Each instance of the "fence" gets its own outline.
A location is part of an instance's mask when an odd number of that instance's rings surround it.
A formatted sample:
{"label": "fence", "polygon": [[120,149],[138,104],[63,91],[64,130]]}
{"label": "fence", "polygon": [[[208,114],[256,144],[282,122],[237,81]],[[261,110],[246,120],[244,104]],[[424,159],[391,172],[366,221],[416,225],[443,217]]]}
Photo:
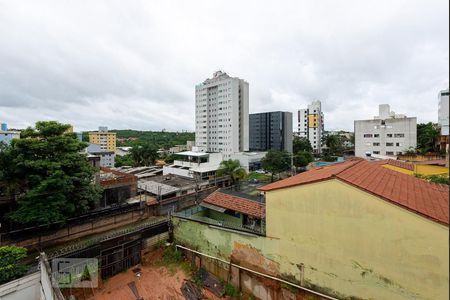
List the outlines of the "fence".
{"label": "fence", "polygon": [[170,214],[181,219],[187,220],[194,221],[218,227],[219,229],[221,228],[243,232],[253,234],[264,236],[265,234],[265,228],[263,220],[261,226],[240,225],[220,220],[218,220],[199,215],[197,214],[205,209],[201,206],[197,206],[180,212]]}
{"label": "fence", "polygon": [[40,250],[45,247],[61,242],[64,242],[85,236],[90,234],[102,232],[140,220],[144,218],[148,217],[145,208],[141,208],[138,206],[131,210],[121,211],[117,211],[109,216],[105,215],[100,218],[87,221],[83,223],[78,223],[70,224],[64,227],[57,228],[35,227],[9,232],[3,235],[2,236],[1,244],[8,244],[13,243],[19,246],[30,248],[36,248]]}

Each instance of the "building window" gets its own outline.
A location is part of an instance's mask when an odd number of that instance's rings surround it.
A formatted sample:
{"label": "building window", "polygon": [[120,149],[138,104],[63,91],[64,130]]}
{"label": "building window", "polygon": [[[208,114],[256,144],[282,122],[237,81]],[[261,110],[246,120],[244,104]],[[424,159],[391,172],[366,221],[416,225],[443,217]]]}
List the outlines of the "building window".
{"label": "building window", "polygon": [[396,147],[401,147],[402,146],[401,143],[396,143]]}
{"label": "building window", "polygon": [[380,154],[380,151],[373,151],[373,154]]}
{"label": "building window", "polygon": [[390,142],[388,142],[387,141],[386,146],[394,146],[394,143]]}
{"label": "building window", "polygon": [[379,142],[375,142],[374,141],[373,146],[380,146],[380,143]]}
{"label": "building window", "polygon": [[393,137],[398,138],[403,138],[406,136],[402,133],[397,133],[393,135],[395,136]]}
{"label": "building window", "polygon": [[379,138],[379,134],[374,134],[375,139],[376,138]]}
{"label": "building window", "polygon": [[387,137],[392,138],[394,136],[391,134],[386,134]]}
{"label": "building window", "polygon": [[371,138],[374,136],[371,134],[364,134],[364,138]]}
{"label": "building window", "polygon": [[390,151],[386,151],[386,155],[394,155],[394,152]]}

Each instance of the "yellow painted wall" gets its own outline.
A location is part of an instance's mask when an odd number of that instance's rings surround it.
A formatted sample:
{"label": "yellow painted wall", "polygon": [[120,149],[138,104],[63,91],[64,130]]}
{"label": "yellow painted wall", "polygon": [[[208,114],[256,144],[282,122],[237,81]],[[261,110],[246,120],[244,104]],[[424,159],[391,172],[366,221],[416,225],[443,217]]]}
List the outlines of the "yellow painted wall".
{"label": "yellow painted wall", "polygon": [[298,265],[303,263],[305,267],[304,277],[306,286],[341,299],[352,297],[363,299],[448,299],[449,284],[448,267],[449,260],[448,227],[439,224],[378,198],[337,180],[330,180],[266,193],[267,216],[266,221],[266,237],[250,236],[217,229],[191,221],[183,221],[174,217],[174,233],[176,241],[205,253],[227,259],[232,259],[253,269],[262,268],[266,273],[296,280],[300,279]]}
{"label": "yellow painted wall", "polygon": [[279,239],[277,252],[281,253],[285,261],[282,265],[281,272],[296,272],[296,267],[285,262],[303,263],[308,267],[305,277],[309,282],[338,291],[343,294],[376,299],[448,299],[449,285],[448,266],[449,260],[448,227],[444,226],[401,208],[337,180],[331,180],[323,182],[273,191],[266,193],[267,217],[267,235]]}
{"label": "yellow painted wall", "polygon": [[448,174],[449,172],[449,168],[441,166],[431,165],[424,165],[416,164],[415,167],[415,172],[402,168],[394,166],[388,164],[384,164],[383,167],[402,173],[409,175],[413,175],[416,173],[423,175],[441,175]]}
{"label": "yellow painted wall", "polygon": [[[308,122],[308,127],[315,128],[319,127],[318,126],[318,118],[317,120],[318,115],[316,114],[310,114],[308,119],[309,119]],[[315,124],[317,125],[314,125]]]}
{"label": "yellow painted wall", "polygon": [[101,145],[100,136],[106,136],[107,138],[106,147],[107,145],[107,150],[116,152],[116,133],[110,132],[100,132],[102,133],[96,132],[90,132],[89,135],[89,141],[90,143],[99,144]]}
{"label": "yellow painted wall", "polygon": [[405,174],[410,175],[414,175],[414,171],[412,171],[402,168],[394,166],[387,164],[383,164],[385,165],[381,165],[384,167],[388,169],[389,169]]}

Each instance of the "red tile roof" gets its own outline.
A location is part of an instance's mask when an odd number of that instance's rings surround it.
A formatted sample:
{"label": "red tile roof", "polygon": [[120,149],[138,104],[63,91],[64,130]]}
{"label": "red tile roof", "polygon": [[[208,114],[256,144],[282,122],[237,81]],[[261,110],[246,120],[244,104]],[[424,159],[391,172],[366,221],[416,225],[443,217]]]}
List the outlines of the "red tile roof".
{"label": "red tile roof", "polygon": [[259,190],[264,191],[268,191],[303,184],[326,180],[348,168],[356,164],[362,160],[352,160],[327,166],[315,168],[292,177],[282,180],[260,187]]}
{"label": "red tile roof", "polygon": [[390,159],[385,162],[388,164],[397,167],[412,171],[414,171],[414,164],[398,160],[394,160]]}
{"label": "red tile roof", "polygon": [[434,184],[409,175],[394,171],[383,167],[378,163],[369,162],[364,160],[347,162],[309,171],[262,187],[261,191],[268,191],[335,178],[345,182],[397,205],[426,217],[442,224],[449,224],[449,187],[446,185]]}
{"label": "red tile roof", "polygon": [[204,199],[203,202],[218,206],[222,208],[228,209],[245,214],[258,218],[265,218],[265,208],[264,204],[251,200],[241,197],[224,193],[218,190],[214,192]]}
{"label": "red tile roof", "polygon": [[444,159],[440,160],[432,160],[416,162],[416,164],[429,165],[436,165],[445,166],[446,164],[446,160]]}

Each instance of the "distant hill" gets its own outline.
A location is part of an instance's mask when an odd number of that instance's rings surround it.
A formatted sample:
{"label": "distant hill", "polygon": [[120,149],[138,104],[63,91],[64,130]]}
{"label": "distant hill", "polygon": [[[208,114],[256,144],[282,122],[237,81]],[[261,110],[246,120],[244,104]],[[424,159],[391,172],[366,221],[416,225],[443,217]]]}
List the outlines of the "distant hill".
{"label": "distant hill", "polygon": [[[110,130],[110,132],[117,132],[117,146],[132,146],[137,144],[149,143],[154,145],[158,148],[168,148],[172,147],[176,145],[182,145],[186,144],[186,141],[191,141],[195,140],[195,132],[178,132],[156,131],[142,131],[127,129],[125,130]],[[83,132],[83,140],[88,141],[88,132]]]}

